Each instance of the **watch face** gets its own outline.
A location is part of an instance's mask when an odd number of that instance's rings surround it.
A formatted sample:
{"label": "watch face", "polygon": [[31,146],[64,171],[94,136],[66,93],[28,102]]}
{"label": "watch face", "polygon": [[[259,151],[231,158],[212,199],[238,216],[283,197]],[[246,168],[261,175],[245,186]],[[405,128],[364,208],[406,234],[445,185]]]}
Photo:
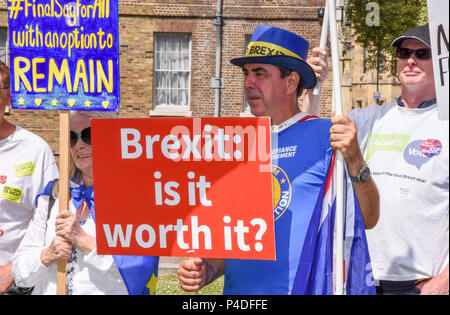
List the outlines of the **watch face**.
{"label": "watch face", "polygon": [[366,165],[362,170],[362,172],[360,174],[360,181],[363,182],[367,181],[369,178],[371,174],[369,167]]}

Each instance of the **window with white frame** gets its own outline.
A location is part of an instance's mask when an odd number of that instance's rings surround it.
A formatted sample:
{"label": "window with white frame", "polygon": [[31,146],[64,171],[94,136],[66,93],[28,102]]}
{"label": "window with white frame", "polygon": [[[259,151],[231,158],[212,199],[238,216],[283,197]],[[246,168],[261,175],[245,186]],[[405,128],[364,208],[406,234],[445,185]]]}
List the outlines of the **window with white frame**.
{"label": "window with white frame", "polygon": [[1,27],[0,28],[0,61],[5,62],[3,63],[7,64],[7,49],[8,45],[7,38],[7,28]]}
{"label": "window with white frame", "polygon": [[190,100],[191,59],[191,34],[160,33],[155,33],[154,38],[154,110],[184,111],[189,110]]}

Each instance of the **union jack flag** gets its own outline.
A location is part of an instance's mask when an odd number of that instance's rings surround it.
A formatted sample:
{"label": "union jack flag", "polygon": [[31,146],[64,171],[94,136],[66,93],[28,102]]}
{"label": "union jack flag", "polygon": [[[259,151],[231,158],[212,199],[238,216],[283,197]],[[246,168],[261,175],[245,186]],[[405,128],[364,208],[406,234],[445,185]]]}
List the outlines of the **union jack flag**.
{"label": "union jack flag", "polygon": [[[336,286],[334,279],[335,252],[334,247],[336,242],[335,225],[336,201],[336,179],[335,152],[329,167],[327,178],[322,187],[311,219],[303,246],[299,264],[291,294],[314,295],[334,295]],[[375,295],[375,289],[364,224],[358,203],[350,181],[345,177],[345,199],[344,209],[345,213],[344,240],[344,294],[351,295]]]}

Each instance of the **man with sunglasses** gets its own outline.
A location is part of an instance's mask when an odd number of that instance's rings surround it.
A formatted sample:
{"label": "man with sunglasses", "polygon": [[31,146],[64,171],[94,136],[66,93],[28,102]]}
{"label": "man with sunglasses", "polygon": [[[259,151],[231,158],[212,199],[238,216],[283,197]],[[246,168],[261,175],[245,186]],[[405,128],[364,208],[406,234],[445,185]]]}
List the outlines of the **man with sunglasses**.
{"label": "man with sunglasses", "polygon": [[375,228],[367,232],[369,247],[378,294],[448,294],[449,290],[449,139],[449,122],[438,120],[438,113],[428,26],[420,26],[409,30],[393,41],[392,46],[397,48],[397,73],[402,86],[401,96],[393,103],[353,110],[349,115],[335,116],[332,120],[333,125],[330,132],[332,147],[342,150],[347,162],[352,156],[367,161],[360,168],[359,172],[349,173],[355,183],[360,183],[370,176],[374,179],[380,193],[380,219]]}
{"label": "man with sunglasses", "polygon": [[5,108],[10,105],[10,72],[8,67],[0,60],[0,295],[5,294],[23,295],[31,293],[31,289],[15,287],[11,272],[12,258],[23,237],[34,214],[36,197],[44,188],[48,182],[58,177],[58,169],[51,150],[47,143],[36,135],[18,126],[11,124],[4,118]]}

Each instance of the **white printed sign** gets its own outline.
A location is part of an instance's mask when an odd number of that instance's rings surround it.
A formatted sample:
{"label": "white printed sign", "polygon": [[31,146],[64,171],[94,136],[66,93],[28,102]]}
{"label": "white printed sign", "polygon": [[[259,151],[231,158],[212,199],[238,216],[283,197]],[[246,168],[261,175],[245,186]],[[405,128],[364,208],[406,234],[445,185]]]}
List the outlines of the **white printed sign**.
{"label": "white printed sign", "polygon": [[431,43],[432,47],[435,82],[437,96],[437,100],[439,107],[439,118],[442,120],[449,120],[449,68],[448,64],[449,58],[449,1],[435,0],[427,0]]}

